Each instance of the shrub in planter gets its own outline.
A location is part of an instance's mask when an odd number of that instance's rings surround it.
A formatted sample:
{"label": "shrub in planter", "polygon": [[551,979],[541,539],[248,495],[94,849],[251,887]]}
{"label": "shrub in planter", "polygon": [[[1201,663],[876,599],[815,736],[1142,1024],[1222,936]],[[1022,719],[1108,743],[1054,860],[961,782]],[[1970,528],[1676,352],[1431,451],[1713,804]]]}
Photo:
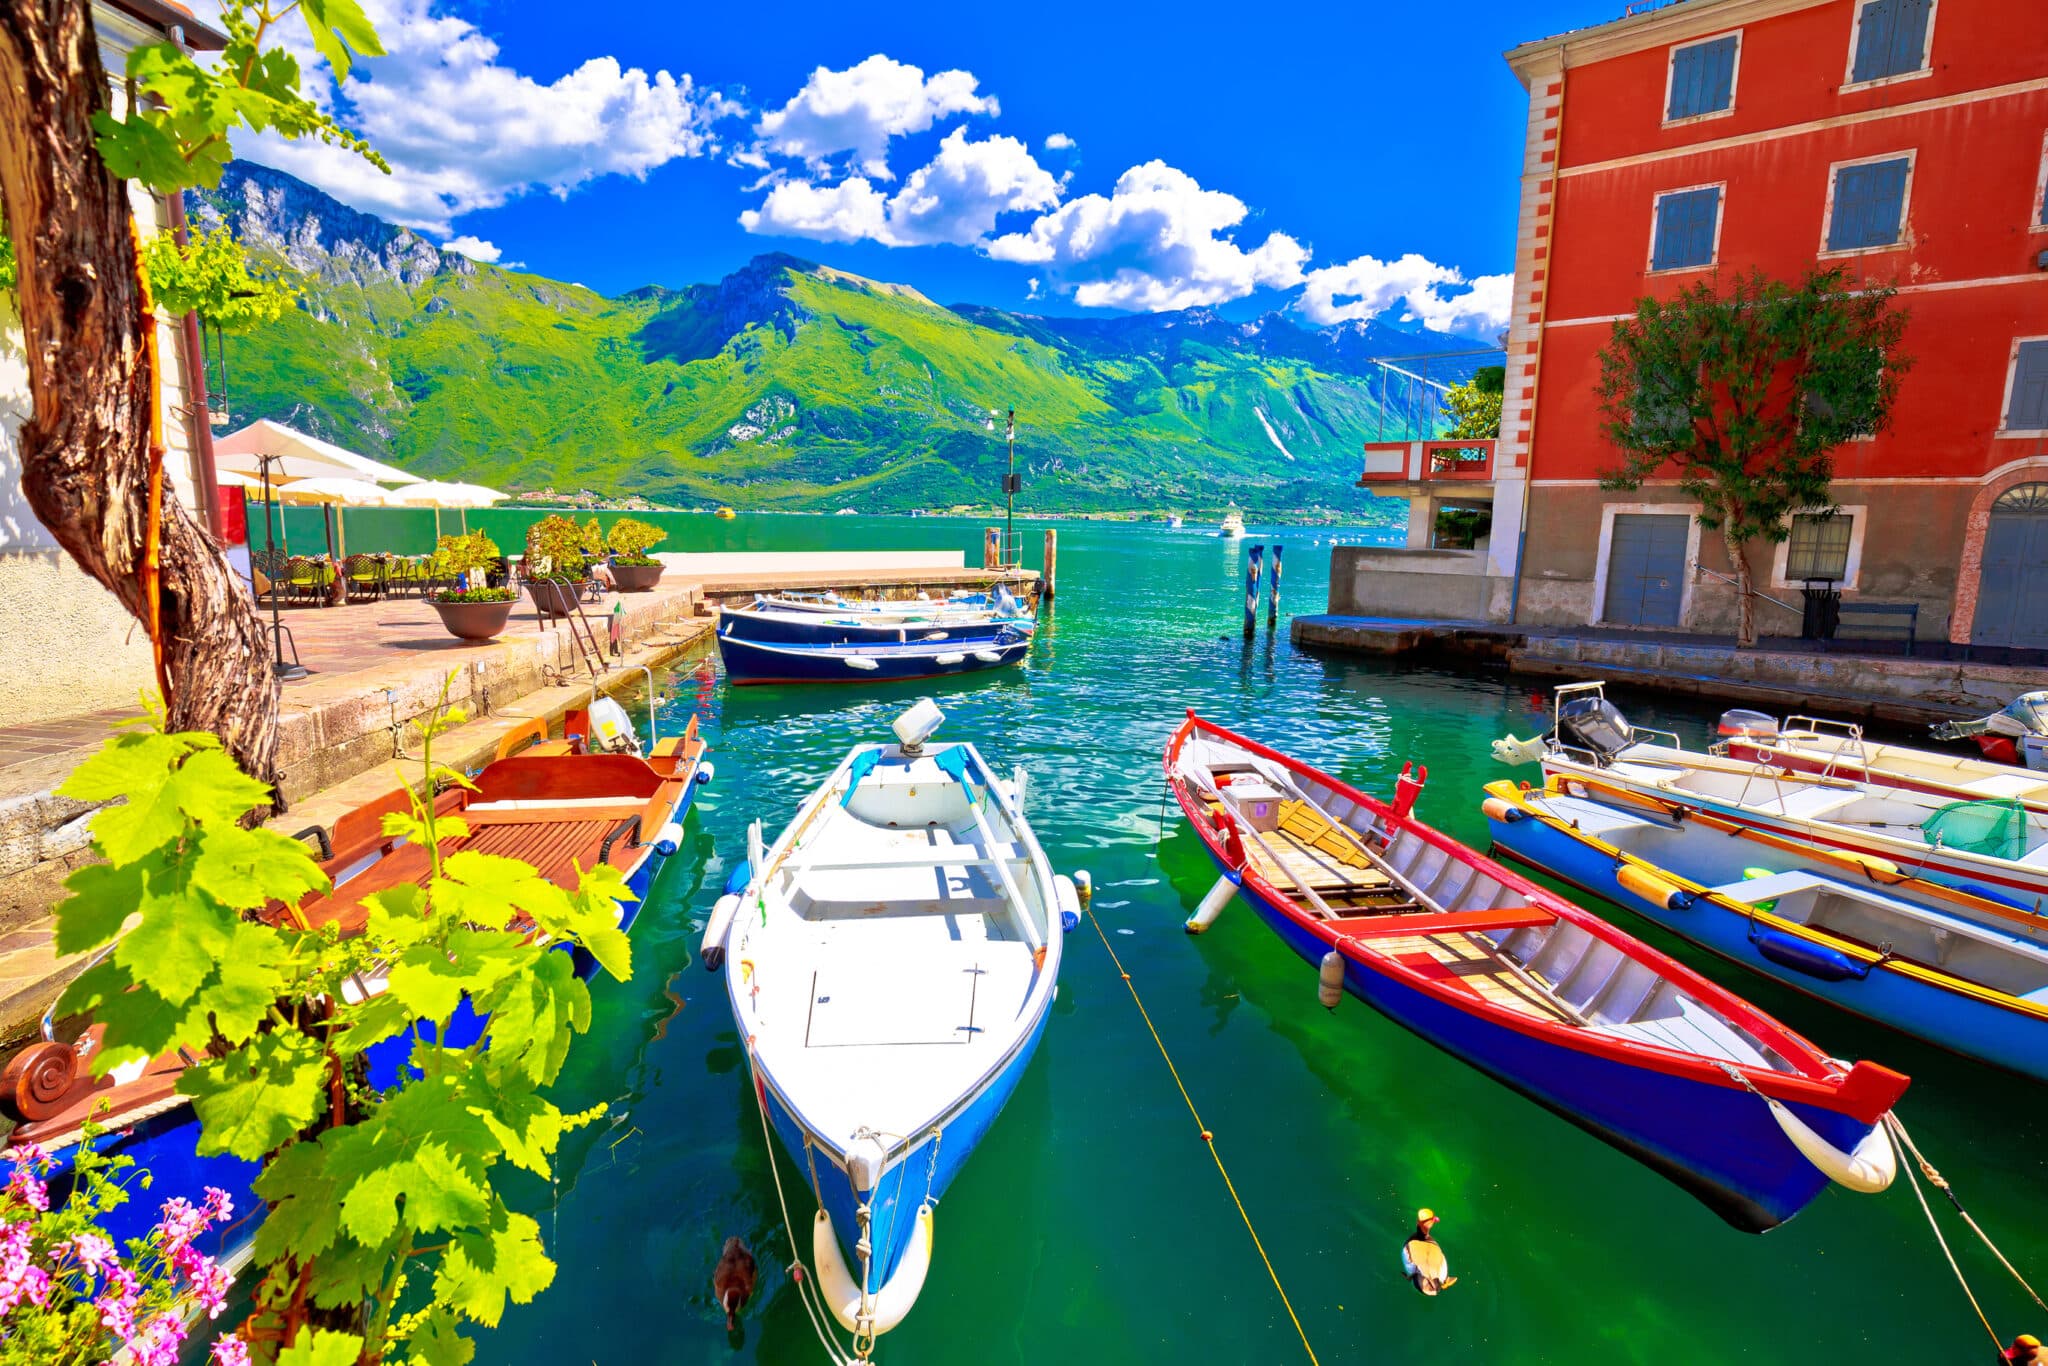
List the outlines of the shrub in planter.
{"label": "shrub in planter", "polygon": [[666,566],[646,552],[665,538],[666,533],[652,524],[632,518],[621,518],[610,530],[608,544],[612,557],[612,568],[619,587],[627,591],[646,591],[656,586]]}
{"label": "shrub in planter", "polygon": [[437,573],[454,576],[467,575],[467,582],[478,583],[476,587],[442,590],[430,599],[446,629],[460,639],[487,640],[503,633],[517,595],[511,588],[481,586],[480,579],[502,555],[495,543],[482,531],[465,535],[442,537],[437,548],[435,566]]}
{"label": "shrub in planter", "polygon": [[527,532],[525,577],[527,593],[541,613],[548,616],[570,616],[589,576],[584,529],[565,516],[551,515],[534,524]]}

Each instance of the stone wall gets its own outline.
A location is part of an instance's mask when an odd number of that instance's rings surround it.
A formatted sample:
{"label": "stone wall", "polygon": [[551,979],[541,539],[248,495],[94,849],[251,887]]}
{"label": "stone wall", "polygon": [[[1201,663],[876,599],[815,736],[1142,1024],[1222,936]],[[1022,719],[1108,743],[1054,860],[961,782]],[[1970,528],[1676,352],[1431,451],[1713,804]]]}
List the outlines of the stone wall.
{"label": "stone wall", "polygon": [[1487,551],[1436,550],[1342,545],[1331,548],[1329,611],[1334,614],[1469,621],[1505,620],[1513,581],[1487,572]]}

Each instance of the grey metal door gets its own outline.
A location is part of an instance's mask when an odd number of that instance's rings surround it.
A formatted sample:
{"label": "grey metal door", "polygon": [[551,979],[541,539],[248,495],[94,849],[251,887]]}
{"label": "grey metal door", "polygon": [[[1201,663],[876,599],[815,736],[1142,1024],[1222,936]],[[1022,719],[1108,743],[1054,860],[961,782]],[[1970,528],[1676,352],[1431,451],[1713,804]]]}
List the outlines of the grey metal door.
{"label": "grey metal door", "polygon": [[1984,544],[1978,599],[1972,627],[1972,644],[2048,649],[2048,484],[2027,484],[2007,491],[1994,503]]}
{"label": "grey metal door", "polygon": [[1602,620],[1610,623],[1643,626],[1678,626],[1691,516],[1682,514],[1618,514],[1613,518]]}

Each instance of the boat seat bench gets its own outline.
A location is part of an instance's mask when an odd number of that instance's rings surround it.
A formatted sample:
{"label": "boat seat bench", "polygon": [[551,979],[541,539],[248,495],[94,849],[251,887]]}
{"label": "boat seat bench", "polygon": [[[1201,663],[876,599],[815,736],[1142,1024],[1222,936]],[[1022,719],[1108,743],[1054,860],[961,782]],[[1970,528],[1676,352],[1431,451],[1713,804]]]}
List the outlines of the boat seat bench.
{"label": "boat seat bench", "polygon": [[1336,919],[1325,922],[1339,935],[1355,939],[1362,938],[1456,932],[1485,932],[1547,926],[1559,918],[1551,912],[1537,907],[1522,906],[1456,912],[1409,914]]}

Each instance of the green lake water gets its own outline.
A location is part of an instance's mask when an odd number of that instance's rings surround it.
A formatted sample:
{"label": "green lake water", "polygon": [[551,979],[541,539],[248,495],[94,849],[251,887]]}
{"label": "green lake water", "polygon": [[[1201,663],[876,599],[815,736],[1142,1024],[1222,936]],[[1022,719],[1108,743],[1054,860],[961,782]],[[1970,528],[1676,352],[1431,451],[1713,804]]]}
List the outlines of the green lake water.
{"label": "green lake water", "polygon": [[[525,1190],[560,1267],[554,1286],[481,1339],[478,1361],[500,1363],[822,1362],[794,1288],[763,1136],[721,979],[696,962],[697,933],[754,818],[772,835],[851,743],[883,738],[893,716],[928,692],[949,716],[941,738],[973,739],[999,768],[1030,767],[1030,817],[1057,869],[1095,875],[1095,908],[1193,1094],[1321,1362],[1960,1362],[1989,1360],[1988,1346],[1943,1263],[1903,1177],[1881,1197],[1831,1190],[1790,1224],[1762,1237],[1739,1234],[1657,1175],[1347,998],[1333,1014],[1316,1004],[1314,973],[1237,904],[1201,939],[1180,926],[1215,876],[1206,855],[1169,809],[1162,828],[1161,747],[1188,705],[1383,794],[1406,759],[1430,766],[1420,814],[1457,837],[1484,842],[1479,786],[1506,773],[1487,754],[1493,737],[1542,729],[1540,682],[1307,654],[1286,642],[1286,609],[1320,611],[1326,590],[1329,529],[1257,529],[1241,544],[1192,530],[1063,523],[1060,592],[1025,668],[942,687],[727,689],[711,657],[684,662],[657,686],[665,732],[699,712],[719,769],[635,933],[633,980],[597,984],[595,1029],[575,1047],[560,1093],[566,1108],[608,1101],[608,1119],[566,1140],[557,1188]],[[1020,1090],[937,1210],[934,1267],[915,1311],[879,1345],[880,1363],[1290,1362],[1308,1358],[1131,999],[1087,920],[1069,939],[1054,1016]],[[1876,1058],[1915,1077],[1899,1112],[1971,1208],[2020,1265],[2048,1272],[2047,1140],[2038,1088],[1801,998],[1606,908],[1620,923],[1738,990],[1840,1056]],[[980,524],[954,520],[747,518],[729,524],[689,517],[667,549],[979,547]],[[1286,545],[1280,630],[1239,639],[1244,544]],[[1457,1286],[1423,1299],[1399,1273],[1399,1250],[1419,1205],[1434,1207]],[[763,1269],[740,1335],[729,1339],[709,1279],[728,1234],[747,1239]],[[1959,1250],[2001,1332],[2048,1329],[1975,1243]],[[1616,699],[1638,719],[1706,743],[1713,713],[1619,692]],[[809,1238],[803,1179],[776,1148],[803,1238]]]}

